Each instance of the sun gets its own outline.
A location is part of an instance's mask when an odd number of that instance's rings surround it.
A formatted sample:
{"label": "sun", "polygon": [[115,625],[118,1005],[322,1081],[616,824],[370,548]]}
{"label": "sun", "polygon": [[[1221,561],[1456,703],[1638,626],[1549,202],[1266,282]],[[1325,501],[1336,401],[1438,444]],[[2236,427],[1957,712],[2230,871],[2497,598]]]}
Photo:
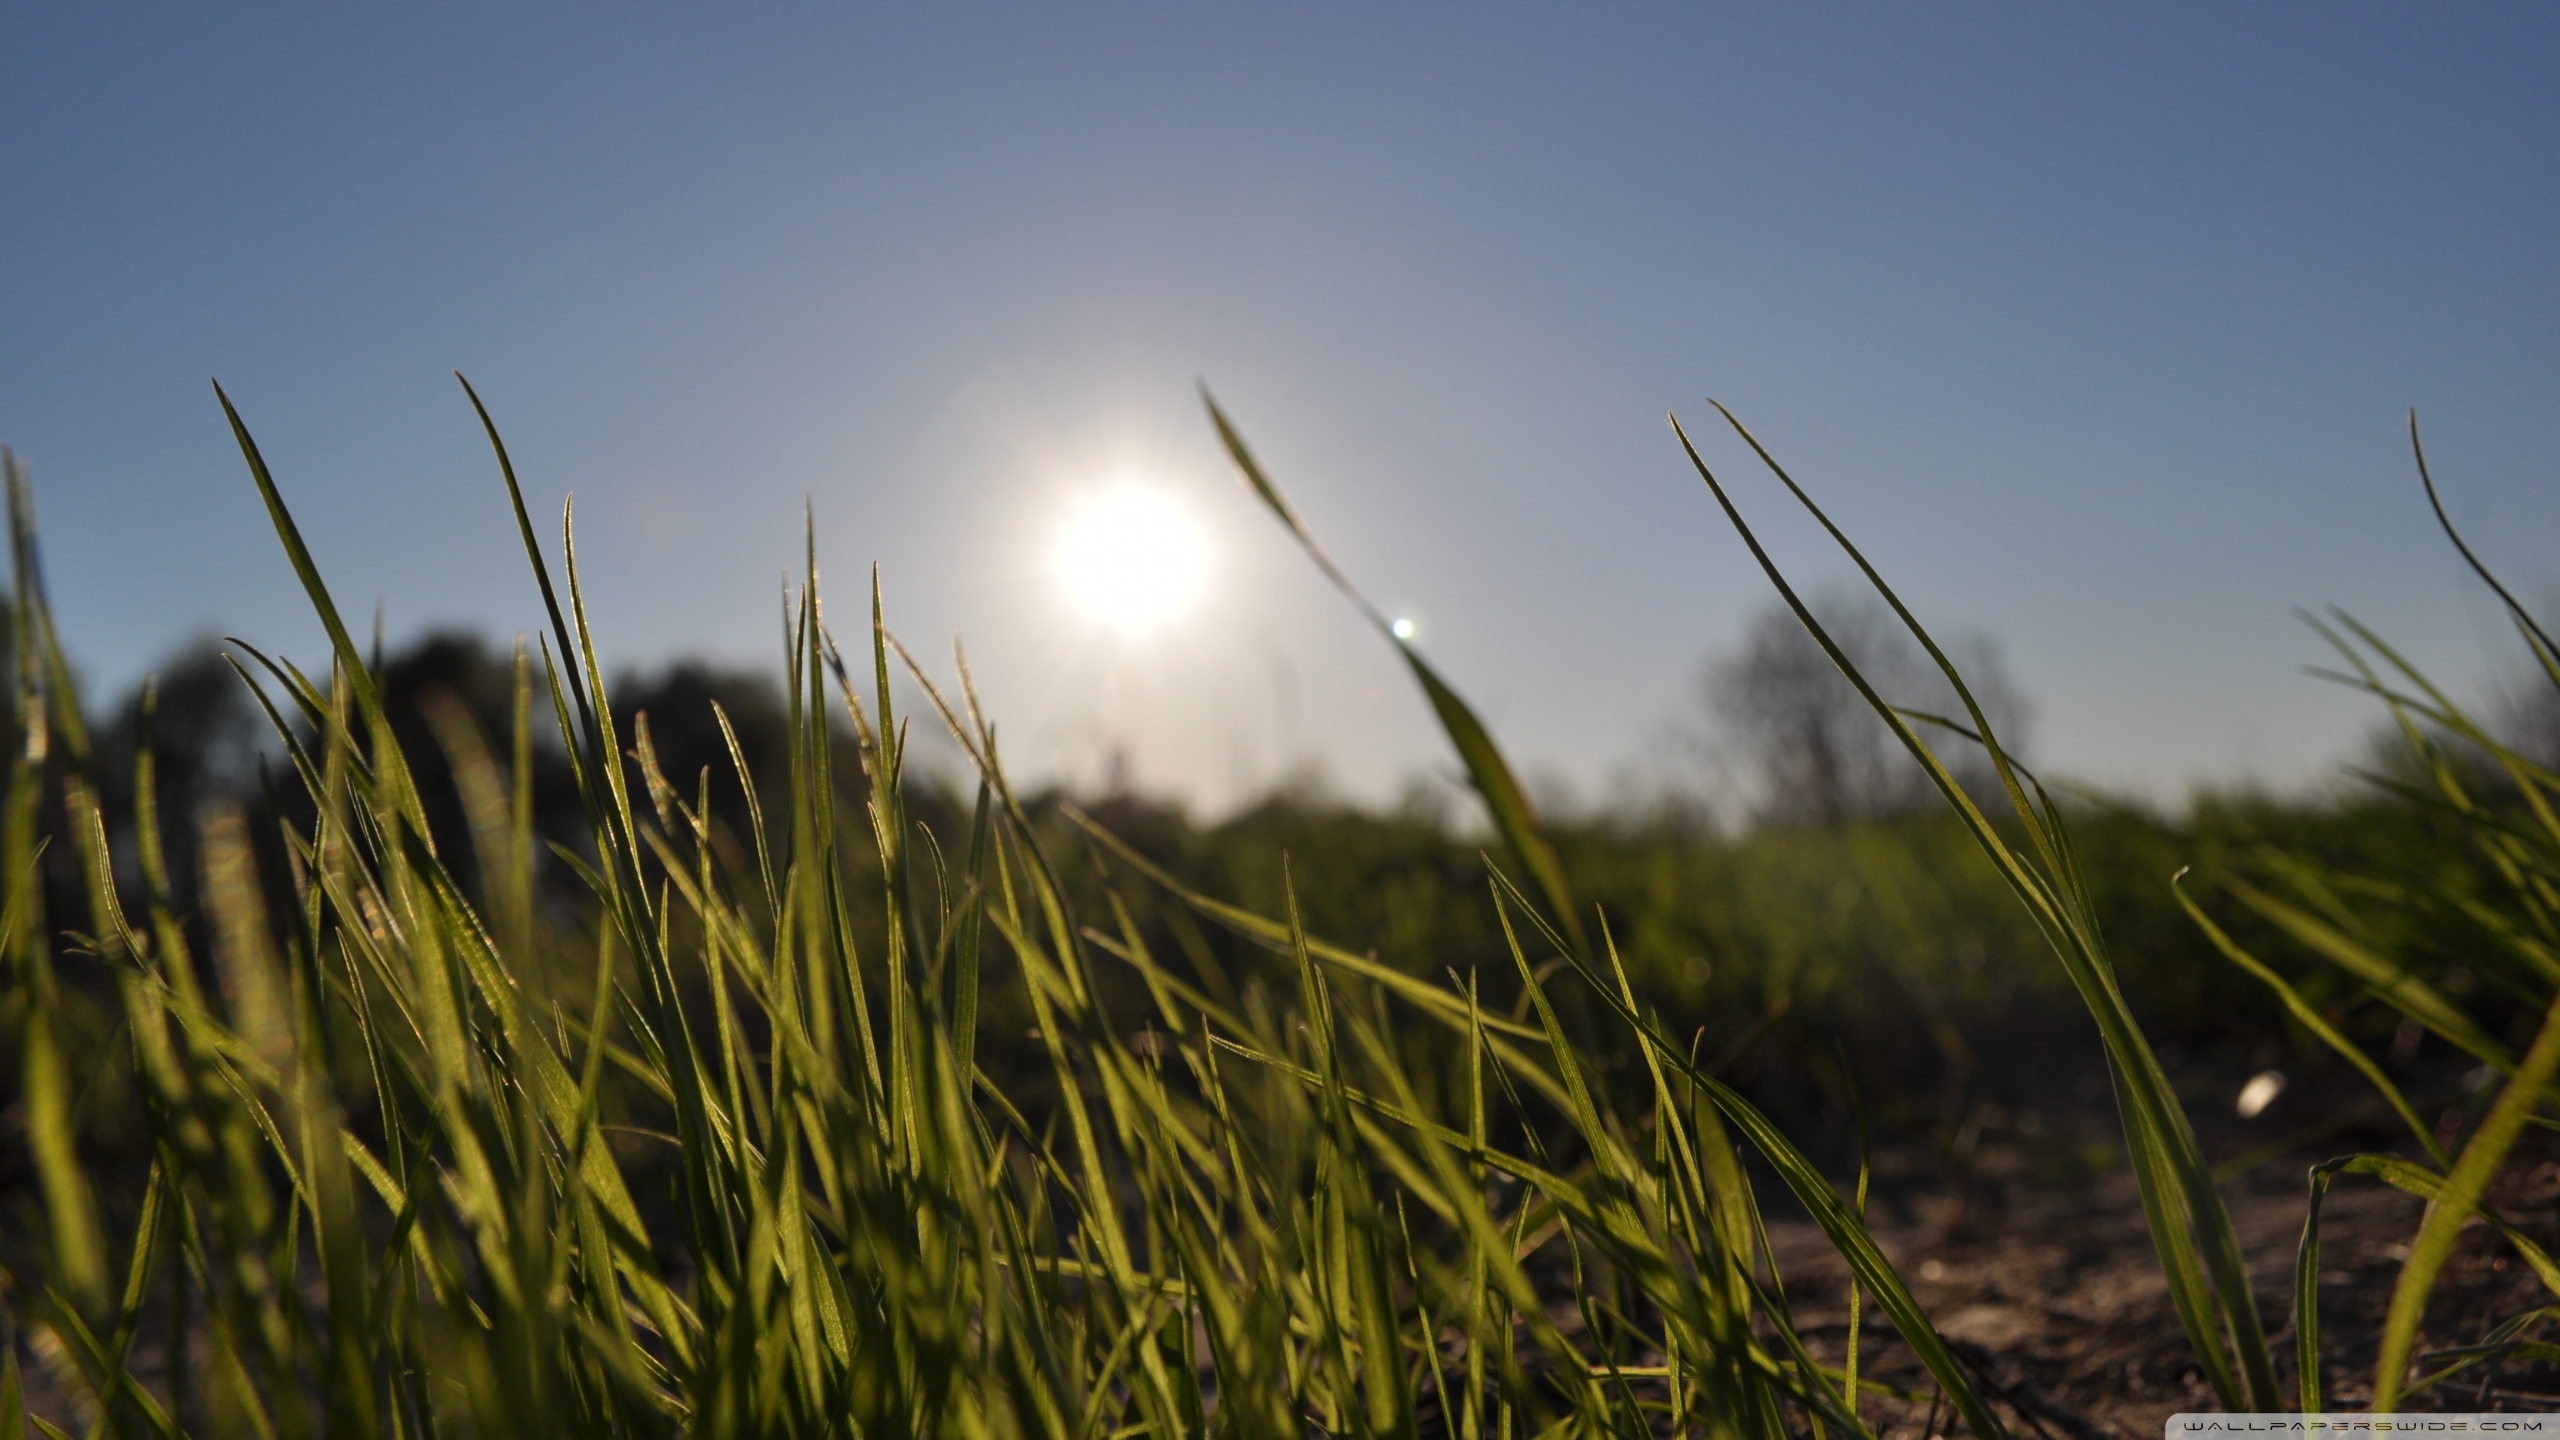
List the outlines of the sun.
{"label": "sun", "polygon": [[1158,488],[1126,481],[1085,497],[1065,512],[1050,551],[1051,568],[1069,603],[1087,618],[1124,635],[1135,636],[1160,629],[1197,605],[1209,577],[1213,557],[1206,530],[1180,502]]}

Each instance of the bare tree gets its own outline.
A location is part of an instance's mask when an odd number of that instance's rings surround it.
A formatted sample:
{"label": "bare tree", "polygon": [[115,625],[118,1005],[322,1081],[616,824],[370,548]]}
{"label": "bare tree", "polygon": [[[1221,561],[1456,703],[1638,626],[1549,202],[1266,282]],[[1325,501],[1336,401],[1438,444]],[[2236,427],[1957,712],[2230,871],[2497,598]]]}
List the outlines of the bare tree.
{"label": "bare tree", "polygon": [[[1923,770],[1784,603],[1774,603],[1753,615],[1736,650],[1707,664],[1701,677],[1703,700],[1718,724],[1715,736],[1739,764],[1751,811],[1768,824],[1833,824],[1919,813],[1943,803]],[[1808,606],[1849,660],[1888,703],[1963,721],[1964,709],[1942,673],[1881,600],[1867,593],[1831,589],[1808,597]],[[1968,631],[1939,638],[2008,752],[2021,750],[2028,710],[1988,636]],[[1988,799],[2000,788],[1986,753],[1971,740],[1924,725],[1922,735],[1969,792]]]}

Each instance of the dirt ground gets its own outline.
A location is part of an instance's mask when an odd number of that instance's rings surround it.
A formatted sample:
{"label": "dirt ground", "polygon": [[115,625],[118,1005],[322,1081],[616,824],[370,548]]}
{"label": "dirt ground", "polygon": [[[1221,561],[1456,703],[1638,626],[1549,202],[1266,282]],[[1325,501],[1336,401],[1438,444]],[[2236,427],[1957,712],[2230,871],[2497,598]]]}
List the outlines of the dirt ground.
{"label": "dirt ground", "polygon": [[[1908,1188],[1906,1202],[1875,1214],[1880,1238],[1921,1302],[2023,1434],[2085,1440],[2158,1435],[2171,1413],[2222,1408],[2196,1367],[2162,1279],[2131,1171],[2095,1141],[2015,1136],[1977,1149],[1960,1176]],[[2352,1411],[2370,1402],[2373,1355],[2391,1292],[2424,1205],[2368,1177],[2340,1177],[2322,1204],[2322,1350],[2331,1408]],[[2312,1163],[2363,1147],[2336,1137],[2265,1159],[2222,1185],[2290,1396],[2293,1383],[2292,1285]],[[2495,1324],[2556,1301],[2495,1231],[2476,1219],[2467,1229],[2426,1313],[2419,1353],[2478,1342]],[[1846,1271],[1821,1234],[1803,1221],[1774,1226],[1771,1241],[1812,1346],[1829,1364],[1839,1362],[1847,1330]],[[2490,1196],[2499,1214],[2547,1249],[2560,1238],[2560,1136],[2530,1132]],[[2478,1368],[2403,1405],[2410,1410],[2560,1410],[2560,1368],[2512,1363]],[[1861,1369],[1881,1380],[1926,1390],[1925,1372],[1868,1306]],[[1864,1412],[1884,1440],[1920,1440],[1955,1428],[1952,1418],[1874,1398]],[[2241,1155],[2243,1138],[2206,1135],[2209,1154]]]}

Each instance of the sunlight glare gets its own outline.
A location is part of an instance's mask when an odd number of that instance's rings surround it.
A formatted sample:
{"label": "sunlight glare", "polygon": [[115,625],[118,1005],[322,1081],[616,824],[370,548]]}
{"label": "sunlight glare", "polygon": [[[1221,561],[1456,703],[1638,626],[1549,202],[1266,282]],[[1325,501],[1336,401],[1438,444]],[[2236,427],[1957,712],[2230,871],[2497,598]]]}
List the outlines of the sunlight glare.
{"label": "sunlight glare", "polygon": [[1088,618],[1131,636],[1158,628],[1192,607],[1206,586],[1211,558],[1207,534],[1186,508],[1169,495],[1149,487],[1125,483],[1091,496],[1070,510],[1056,536],[1051,555],[1052,569],[1071,603]]}

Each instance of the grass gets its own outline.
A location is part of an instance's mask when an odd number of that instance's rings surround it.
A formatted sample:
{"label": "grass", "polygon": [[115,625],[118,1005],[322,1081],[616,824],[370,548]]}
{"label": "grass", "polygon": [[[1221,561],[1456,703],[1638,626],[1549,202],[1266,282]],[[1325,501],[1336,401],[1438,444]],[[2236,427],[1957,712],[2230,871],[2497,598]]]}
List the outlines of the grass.
{"label": "grass", "polygon": [[[2475,1099],[2451,1135],[2438,1135],[2366,1052],[2307,1006],[2293,983],[2223,934],[2198,910],[2194,917],[2230,958],[2272,989],[2300,1021],[2366,1079],[2407,1127],[2420,1159],[2367,1154],[2339,1158],[2316,1168],[2295,1285],[2299,1409],[2320,1411],[2318,1205],[2334,1176],[2368,1175],[2427,1199],[2428,1206],[2392,1295],[2373,1380],[2373,1409],[2391,1411],[2408,1395],[2500,1358],[2552,1353],[2534,1333],[2552,1312],[2516,1316],[2483,1344],[2412,1377],[2412,1360],[2428,1300],[2462,1228],[2477,1216],[2494,1226],[2550,1289],[2560,1294],[2560,1266],[2483,1204],[2487,1191],[2529,1124],[2549,1126],[2560,1047],[2560,776],[2496,735],[2373,631],[2344,613],[2314,623],[2348,667],[2333,677],[2382,701],[2404,746],[2405,776],[2373,778],[2451,824],[2488,883],[2476,890],[2412,886],[2396,876],[2364,874],[2273,851],[2260,857],[2260,883],[2236,879],[2230,887],[2246,906],[2404,1018],[2481,1063]],[[2537,621],[2475,556],[2448,517],[2427,467],[2413,414],[2411,439],[2422,481],[2447,538],[2502,603],[2546,680],[2560,687],[2560,651]],[[2508,1034],[2520,1019],[2532,1026],[2520,1053]]]}
{"label": "grass", "polygon": [[[965,672],[940,685],[889,634],[875,585],[866,632],[841,645],[810,562],[786,634],[781,742],[760,774],[723,713],[727,775],[669,773],[644,715],[627,724],[606,692],[565,514],[554,567],[488,412],[480,411],[546,607],[547,633],[514,660],[506,735],[448,709],[425,756],[344,622],[247,427],[224,400],[255,486],[332,645],[318,672],[237,647],[290,764],[267,807],[208,812],[187,846],[169,846],[148,745],[116,776],[89,733],[46,607],[27,483],[11,469],[13,769],[0,815],[6,1010],[32,1193],[7,1311],[77,1371],[81,1416],[27,1414],[15,1344],[0,1375],[0,1434],[487,1435],[1550,1435],[1868,1436],[1883,1392],[1858,1370],[1858,1324],[1889,1326],[1966,1429],[1999,1438],[2004,1418],[1934,1328],[1865,1223],[1866,1182],[1829,1174],[1667,1018],[1664,1002],[1458,690],[1383,621],[1495,822],[1464,969],[1398,965],[1308,922],[1365,877],[1329,869],[1308,894],[1284,844],[1252,884],[1215,894],[1090,814],[1017,795]],[[2560,968],[2551,775],[2489,737],[2360,629],[2346,631],[2364,683],[2401,717],[2440,822],[2473,842],[2504,891],[2447,898],[2350,883],[2303,857],[2259,856],[2224,880],[2248,922],[2199,929],[2326,1044],[2360,1058],[2353,1024],[2251,948],[2276,935],[2499,1071],[2471,1127],[2442,1145],[2368,1057],[2358,1066],[2407,1116],[2424,1156],[2342,1159],[2312,1181],[2369,1176],[2432,1196],[2385,1333],[2377,1400],[2397,1398],[2445,1248],[2546,1096],[2560,1041],[2547,1023],[2524,1044],[2393,938],[2393,907],[2449,905],[2507,956],[2491,987],[2549,1003]],[[1979,883],[2002,890],[2096,1025],[2160,1258],[2201,1367],[2232,1406],[2318,1405],[2318,1364],[2287,1393],[2209,1168],[2107,947],[2108,879],[2093,879],[2065,810],[2011,762],[1983,717],[1910,717],[1864,691],[1944,790]],[[1820,1363],[1799,1330],[1756,1187],[1777,1184],[1855,1276],[1848,1365]],[[974,795],[935,825],[913,813],[900,673],[971,757]],[[567,838],[536,830],[536,734],[547,726],[570,770],[583,826]],[[1355,605],[1366,606],[1213,403],[1211,419],[1250,485]],[[1986,816],[1937,760],[1929,735],[1989,751],[2011,812]],[[2296,1348],[2317,1361],[2317,1230],[2305,1233]],[[2435,1361],[2456,1371],[2537,1345],[2528,1315],[2483,1353]],[[449,774],[467,826],[429,823],[428,771]],[[1028,1021],[1025,1063],[998,1062],[994,1014]],[[542,900],[553,872],[575,874],[585,899],[565,911]],[[1698,472],[1760,554],[1731,491],[1699,460]],[[1207,957],[1220,947],[1255,957],[1241,983]]]}

